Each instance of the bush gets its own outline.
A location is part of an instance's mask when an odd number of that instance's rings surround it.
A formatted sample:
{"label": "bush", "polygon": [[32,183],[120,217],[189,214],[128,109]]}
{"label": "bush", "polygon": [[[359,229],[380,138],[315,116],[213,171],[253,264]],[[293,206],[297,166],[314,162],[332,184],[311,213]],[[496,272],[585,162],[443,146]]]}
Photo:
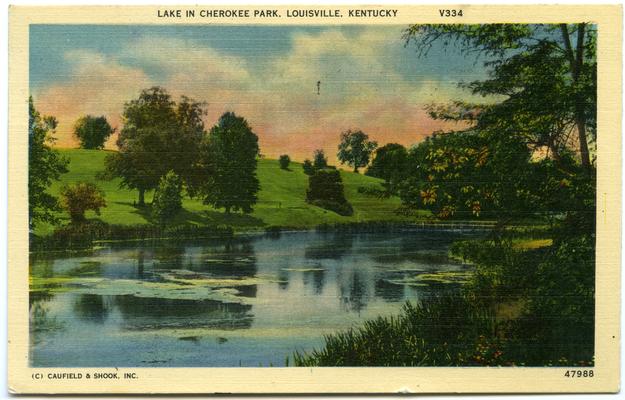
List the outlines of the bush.
{"label": "bush", "polygon": [[279,158],[279,160],[280,168],[285,170],[289,168],[288,167],[290,163],[290,157],[287,155],[281,155]]}
{"label": "bush", "polygon": [[343,203],[339,203],[335,201],[327,200],[315,200],[309,203],[312,205],[332,211],[340,215],[345,216],[349,216],[353,215],[353,209],[351,205],[347,202]]}
{"label": "bush", "polygon": [[318,170],[324,169],[328,167],[327,157],[325,155],[324,151],[320,149],[314,152],[313,163],[315,169]]}
{"label": "bush", "polygon": [[64,185],[61,189],[61,203],[63,208],[69,212],[72,223],[77,224],[85,222],[85,212],[92,209],[98,215],[100,215],[100,208],[107,206],[104,197],[104,192],[92,183],[86,182],[78,182],[73,185]]}
{"label": "bush", "polygon": [[161,177],[160,181],[154,196],[152,207],[152,212],[154,216],[159,222],[164,223],[176,215],[182,208],[182,182],[178,175],[171,171],[169,171],[165,176]]}
{"label": "bush", "polygon": [[323,170],[317,170],[314,174],[309,177],[309,188],[308,186],[306,201],[311,204],[333,211],[340,215],[348,216],[353,214],[353,210],[351,206],[345,198],[342,180],[339,171],[328,169]]}
{"label": "bush", "polygon": [[310,176],[314,174],[315,170],[315,169],[311,161],[307,159],[303,161],[303,170],[305,174]]}
{"label": "bush", "polygon": [[[523,358],[534,364],[540,363],[546,360],[554,364],[578,365],[591,364],[594,353],[595,267],[595,238],[591,235],[581,235],[556,244],[537,264],[537,273],[534,277],[524,313],[514,324],[515,333],[523,338],[527,345],[520,348],[519,358]],[[541,343],[541,347],[532,349],[532,343]]]}

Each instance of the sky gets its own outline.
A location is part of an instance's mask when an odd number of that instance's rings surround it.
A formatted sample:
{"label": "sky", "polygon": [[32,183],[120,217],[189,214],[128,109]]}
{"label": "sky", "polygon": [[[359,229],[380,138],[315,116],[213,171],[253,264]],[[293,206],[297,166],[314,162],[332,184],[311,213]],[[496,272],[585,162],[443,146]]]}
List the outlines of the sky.
{"label": "sky", "polygon": [[[82,115],[106,116],[119,133],[123,126],[121,116],[125,102],[137,98],[142,90],[156,85],[163,87],[177,100],[182,94],[207,104],[206,127],[208,131],[224,111],[232,111],[246,118],[259,138],[261,153],[273,159],[284,153],[299,161],[311,157],[314,149],[323,149],[334,163],[341,131],[349,129],[363,131],[382,145],[393,141],[410,147],[435,131],[459,128],[453,124],[431,120],[423,109],[426,104],[445,102],[455,99],[475,100],[467,91],[458,87],[458,83],[486,78],[486,71],[473,56],[465,57],[456,49],[435,45],[426,57],[418,57],[414,46],[406,46],[402,36],[405,25],[365,26],[222,26],[216,25],[194,26],[170,25],[157,26],[135,25],[30,25],[30,91],[39,112],[56,117],[59,123],[56,134],[58,147],[78,147],[72,133],[73,124]],[[107,141],[106,147],[114,150],[116,134]]]}

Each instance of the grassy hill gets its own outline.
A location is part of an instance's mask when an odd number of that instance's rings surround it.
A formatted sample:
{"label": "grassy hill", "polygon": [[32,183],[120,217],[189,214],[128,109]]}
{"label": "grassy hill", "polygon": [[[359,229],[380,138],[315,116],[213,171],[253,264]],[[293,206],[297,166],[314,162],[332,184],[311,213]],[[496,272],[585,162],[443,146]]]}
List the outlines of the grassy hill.
{"label": "grassy hill", "polygon": [[[278,161],[271,159],[263,159],[259,161],[257,173],[261,187],[258,203],[254,206],[254,212],[248,215],[234,213],[226,216],[222,210],[216,210],[196,199],[185,198],[183,202],[183,210],[173,223],[208,224],[225,224],[234,226],[239,230],[251,229],[274,225],[303,228],[316,226],[324,223],[393,220],[401,221],[407,219],[394,213],[400,203],[399,198],[379,199],[358,193],[358,187],[379,185],[381,180],[345,171],[341,171],[346,197],[353,207],[355,213],[348,218],[312,205],[305,202],[305,195],[308,184],[308,176],[304,174],[300,163],[291,163],[289,170],[280,169]],[[101,210],[100,219],[108,223],[131,225],[149,223],[151,219],[149,206],[143,209],[137,208],[134,204],[138,197],[137,191],[118,188],[119,180],[101,181],[96,179],[96,173],[104,169],[104,158],[108,152],[103,150],[61,149],[61,153],[70,159],[69,172],[63,175],[60,182],[55,182],[50,189],[51,193],[58,196],[62,184],[84,181],[95,182],[106,194],[107,207]],[[52,226],[41,224],[36,229],[37,234],[46,234],[54,230]],[[146,202],[151,203],[153,193],[149,191],[146,195]],[[65,212],[61,216],[64,224],[70,220]],[[87,218],[93,218],[97,216],[92,212],[87,212]]]}

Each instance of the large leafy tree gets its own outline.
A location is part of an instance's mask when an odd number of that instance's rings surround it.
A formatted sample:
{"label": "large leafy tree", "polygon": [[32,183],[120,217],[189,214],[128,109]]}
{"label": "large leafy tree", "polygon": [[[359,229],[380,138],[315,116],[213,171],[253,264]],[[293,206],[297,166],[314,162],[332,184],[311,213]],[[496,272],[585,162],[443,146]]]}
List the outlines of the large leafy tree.
{"label": "large leafy tree", "polygon": [[367,166],[369,162],[371,154],[377,147],[377,142],[373,141],[370,141],[368,135],[361,131],[360,130],[356,131],[347,130],[341,134],[341,141],[338,147],[337,157],[341,162],[354,168],[354,172],[358,173],[359,168]]}
{"label": "large leafy tree", "polygon": [[29,97],[29,164],[28,173],[29,179],[28,183],[29,219],[31,230],[37,222],[57,222],[55,212],[60,210],[58,199],[46,191],[54,180],[58,180],[62,174],[67,172],[68,160],[62,157],[58,152],[50,147],[54,142],[53,134],[57,124],[56,118],[49,116],[42,116],[35,108],[32,97]]}
{"label": "large leafy tree", "polygon": [[387,189],[392,192],[395,188],[406,176],[408,153],[405,147],[400,144],[394,143],[390,143],[381,147],[376,150],[372,161],[366,172],[366,175],[378,178],[384,179]]}
{"label": "large leafy tree", "polygon": [[426,208],[431,210],[440,218],[484,216],[499,221],[502,225],[513,220],[556,210],[557,203],[548,203],[562,186],[566,185],[566,174],[557,170],[549,160],[531,162],[531,150],[523,143],[508,135],[500,135],[487,132],[471,130],[471,131],[440,133],[428,138],[410,151],[408,177],[400,186],[400,196],[404,204],[410,208]]}
{"label": "large leafy tree", "polygon": [[74,126],[74,135],[79,140],[81,148],[88,149],[102,149],[106,141],[115,130],[110,125],[104,116],[96,117],[90,115],[86,115],[77,120]]}
{"label": "large leafy tree", "polygon": [[108,156],[106,162],[109,175],[121,178],[120,186],[138,190],[139,194],[139,205],[145,205],[145,191],[156,188],[161,178],[169,171],[173,171],[186,182],[192,192],[203,178],[197,176],[195,168],[198,154],[197,150],[205,133],[202,116],[205,112],[202,103],[198,103],[183,96],[179,103],[175,103],[164,88],[154,87],[141,92],[139,97],[125,104],[123,115],[124,125],[117,140],[118,152]]}
{"label": "large leafy tree", "polygon": [[232,210],[247,213],[251,212],[257,200],[257,194],[260,188],[259,180],[256,175],[257,159],[259,153],[258,138],[245,119],[232,112],[226,112],[220,118],[217,124],[211,129],[210,133],[202,147],[199,166],[200,174],[205,177],[203,185],[198,185],[198,191],[204,198],[204,203],[217,208],[224,208],[227,214]]}
{"label": "large leafy tree", "polygon": [[420,54],[425,55],[436,41],[448,46],[456,45],[466,55],[473,54],[482,57],[490,78],[464,85],[475,94],[489,96],[497,101],[483,104],[469,104],[459,101],[447,107],[435,107],[429,111],[437,118],[470,120],[480,129],[497,129],[502,134],[513,134],[534,148],[547,149],[544,153],[557,160],[569,149],[574,149],[579,156],[582,165],[587,171],[593,167],[589,145],[596,138],[596,26],[584,23],[572,24],[533,24],[431,25],[413,25],[405,33],[406,41],[415,43]]}

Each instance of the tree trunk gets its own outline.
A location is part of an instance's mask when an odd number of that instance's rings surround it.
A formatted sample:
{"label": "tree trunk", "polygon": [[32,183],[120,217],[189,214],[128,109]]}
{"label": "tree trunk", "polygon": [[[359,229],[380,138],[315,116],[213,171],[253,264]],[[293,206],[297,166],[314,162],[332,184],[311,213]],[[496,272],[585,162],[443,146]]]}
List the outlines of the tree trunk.
{"label": "tree trunk", "polygon": [[358,171],[358,167],[354,167],[354,173],[358,173],[356,174],[360,173]]}
{"label": "tree trunk", "polygon": [[70,213],[70,217],[72,224],[78,225],[83,223],[87,221],[86,220],[83,210],[83,212],[72,212]]}
{"label": "tree trunk", "polygon": [[138,206],[142,207],[145,206],[145,189],[141,189],[143,188],[139,189],[139,195]]}
{"label": "tree trunk", "polygon": [[225,214],[229,215],[230,213],[230,211],[231,207],[229,206],[225,206]]}
{"label": "tree trunk", "polygon": [[584,113],[583,106],[581,106],[582,109],[577,112],[576,119],[576,124],[577,126],[580,145],[580,149],[582,166],[587,169],[591,168],[590,158],[588,146],[587,141],[586,130],[586,126]]}
{"label": "tree trunk", "polygon": [[[565,47],[565,52],[570,64],[571,74],[573,82],[572,87],[577,87],[581,70],[583,66],[584,41],[585,29],[585,22],[578,25],[576,49],[574,53],[572,46],[567,24],[560,25]],[[584,99],[582,94],[575,92],[575,107],[574,111],[575,117],[575,123],[577,127],[580,153],[582,166],[586,169],[590,169],[591,166],[586,131],[586,120]]]}

